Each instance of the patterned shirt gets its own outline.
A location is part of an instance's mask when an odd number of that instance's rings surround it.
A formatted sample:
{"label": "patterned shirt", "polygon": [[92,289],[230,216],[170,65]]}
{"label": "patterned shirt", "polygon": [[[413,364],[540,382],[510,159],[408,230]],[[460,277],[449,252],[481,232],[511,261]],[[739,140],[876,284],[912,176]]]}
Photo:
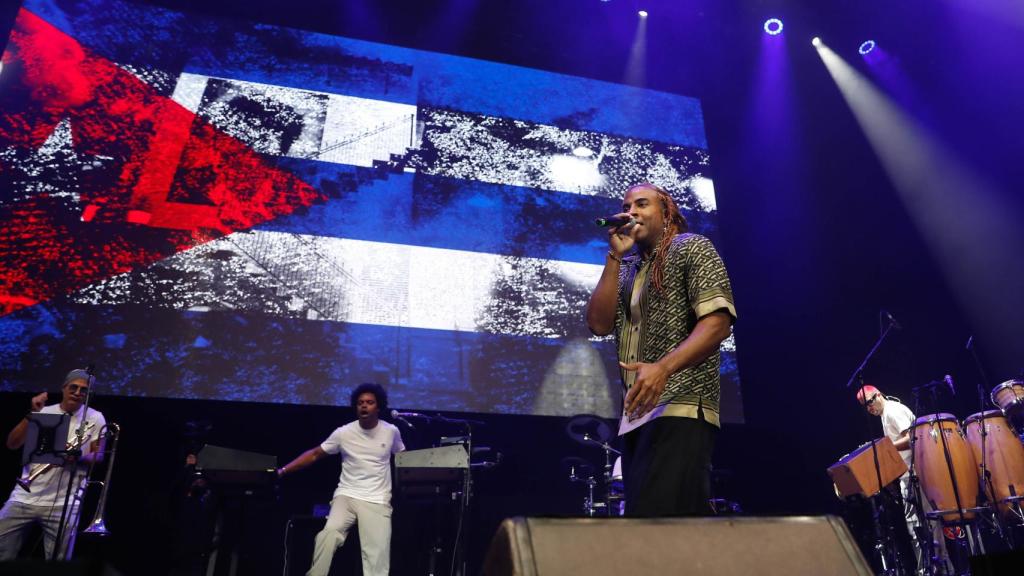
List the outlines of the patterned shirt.
{"label": "patterned shirt", "polygon": [[[649,281],[649,271],[654,254],[643,261],[637,253],[624,257],[619,276],[619,295],[615,325],[619,359],[626,363],[638,362],[651,363],[658,361],[688,337],[700,318],[719,310],[727,311],[734,321],[736,316],[730,284],[724,264],[710,240],[697,234],[685,233],[676,236],[670,244],[664,266],[663,290],[659,292]],[[720,395],[720,354],[718,350],[698,364],[671,374],[658,404],[666,406],[662,416],[698,417],[698,410],[703,410],[706,421],[719,427]],[[634,384],[636,371],[619,370],[626,391]]]}

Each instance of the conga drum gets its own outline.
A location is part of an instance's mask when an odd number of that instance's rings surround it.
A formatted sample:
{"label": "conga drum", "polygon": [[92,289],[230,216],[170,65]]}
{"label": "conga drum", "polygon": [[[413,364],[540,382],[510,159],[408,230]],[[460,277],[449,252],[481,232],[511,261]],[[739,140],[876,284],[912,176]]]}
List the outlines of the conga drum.
{"label": "conga drum", "polygon": [[1011,515],[1011,498],[1015,496],[1024,496],[1024,448],[1000,410],[991,410],[985,412],[973,414],[964,421],[967,439],[978,467],[979,481],[983,483],[984,479],[981,474],[982,450],[981,426],[983,422],[987,433],[985,440],[986,467],[990,474],[992,486],[983,488],[987,497],[992,498],[1003,515]]}
{"label": "conga drum", "polygon": [[998,385],[991,391],[991,399],[994,405],[1001,410],[1018,436],[1024,435],[1024,381],[1018,380],[1009,380]]}
{"label": "conga drum", "polygon": [[[974,518],[976,512],[967,510],[977,507],[979,481],[973,453],[964,438],[957,420],[951,413],[937,413],[916,418],[910,432],[914,437],[914,465],[924,494],[935,511],[940,512],[944,521],[955,521],[961,519],[957,507],[957,495],[964,510],[963,518],[969,520]],[[947,447],[950,459],[947,464],[946,453]],[[953,477],[956,481],[956,492],[954,488]]]}

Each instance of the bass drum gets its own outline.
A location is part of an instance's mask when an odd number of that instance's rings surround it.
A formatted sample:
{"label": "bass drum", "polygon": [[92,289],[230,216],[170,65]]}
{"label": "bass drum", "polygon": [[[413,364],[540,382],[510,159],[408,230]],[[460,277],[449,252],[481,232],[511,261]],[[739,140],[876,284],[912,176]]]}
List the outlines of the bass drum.
{"label": "bass drum", "polygon": [[[973,454],[964,438],[957,420],[952,414],[940,413],[919,417],[913,424],[910,432],[914,437],[914,465],[924,494],[935,511],[942,512],[942,520],[951,522],[960,520],[960,515],[957,509],[957,494],[964,510],[963,517],[967,520],[973,519],[977,513],[968,510],[977,507],[979,481]],[[944,445],[948,448],[952,470],[946,460]],[[958,490],[954,491],[953,477]]]}
{"label": "bass drum", "polygon": [[1012,513],[1011,498],[1024,495],[1024,447],[1010,427],[1001,411],[992,410],[969,416],[964,422],[968,442],[978,466],[979,482],[984,482],[980,466],[982,461],[981,433],[983,424],[987,435],[985,439],[985,465],[990,474],[992,488],[985,487],[986,496],[998,504],[999,512],[1008,517]]}
{"label": "bass drum", "polygon": [[1024,381],[1018,380],[1009,380],[998,385],[991,391],[991,399],[994,405],[1002,411],[1018,436],[1024,436]]}

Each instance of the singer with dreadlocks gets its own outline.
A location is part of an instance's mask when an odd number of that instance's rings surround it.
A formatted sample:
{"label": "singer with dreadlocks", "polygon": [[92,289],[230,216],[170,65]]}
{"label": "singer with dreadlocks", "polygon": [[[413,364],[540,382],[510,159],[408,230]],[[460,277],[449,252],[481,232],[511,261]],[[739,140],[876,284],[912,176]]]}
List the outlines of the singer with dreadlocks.
{"label": "singer with dreadlocks", "polygon": [[705,237],[688,232],[688,224],[667,191],[648,182],[631,187],[623,198],[621,218],[630,218],[630,223],[609,229],[609,246],[604,270],[587,306],[587,325],[595,335],[616,334],[620,373],[626,391],[621,432],[624,436],[623,469],[626,515],[640,517],[705,515],[710,513],[710,461],[719,424],[720,380],[720,345],[730,334],[736,315],[730,283],[723,263],[712,243]]}

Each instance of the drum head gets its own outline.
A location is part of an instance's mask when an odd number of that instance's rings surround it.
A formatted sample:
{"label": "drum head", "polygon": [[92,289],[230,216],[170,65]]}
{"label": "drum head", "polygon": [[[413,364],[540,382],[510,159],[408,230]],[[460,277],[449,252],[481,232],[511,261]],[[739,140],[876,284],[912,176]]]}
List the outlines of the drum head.
{"label": "drum head", "polygon": [[994,417],[1005,418],[1001,410],[989,410],[982,412],[973,414],[967,417],[964,421],[964,427],[968,426],[980,419],[989,419]]}
{"label": "drum head", "polygon": [[923,416],[917,418],[911,428],[938,421],[951,421],[958,423],[957,419],[953,414],[947,413],[937,413]]}
{"label": "drum head", "polygon": [[1018,380],[1008,380],[996,386],[992,391],[990,397],[993,405],[1005,411],[1009,407],[1014,404],[1024,403],[1024,381]]}

